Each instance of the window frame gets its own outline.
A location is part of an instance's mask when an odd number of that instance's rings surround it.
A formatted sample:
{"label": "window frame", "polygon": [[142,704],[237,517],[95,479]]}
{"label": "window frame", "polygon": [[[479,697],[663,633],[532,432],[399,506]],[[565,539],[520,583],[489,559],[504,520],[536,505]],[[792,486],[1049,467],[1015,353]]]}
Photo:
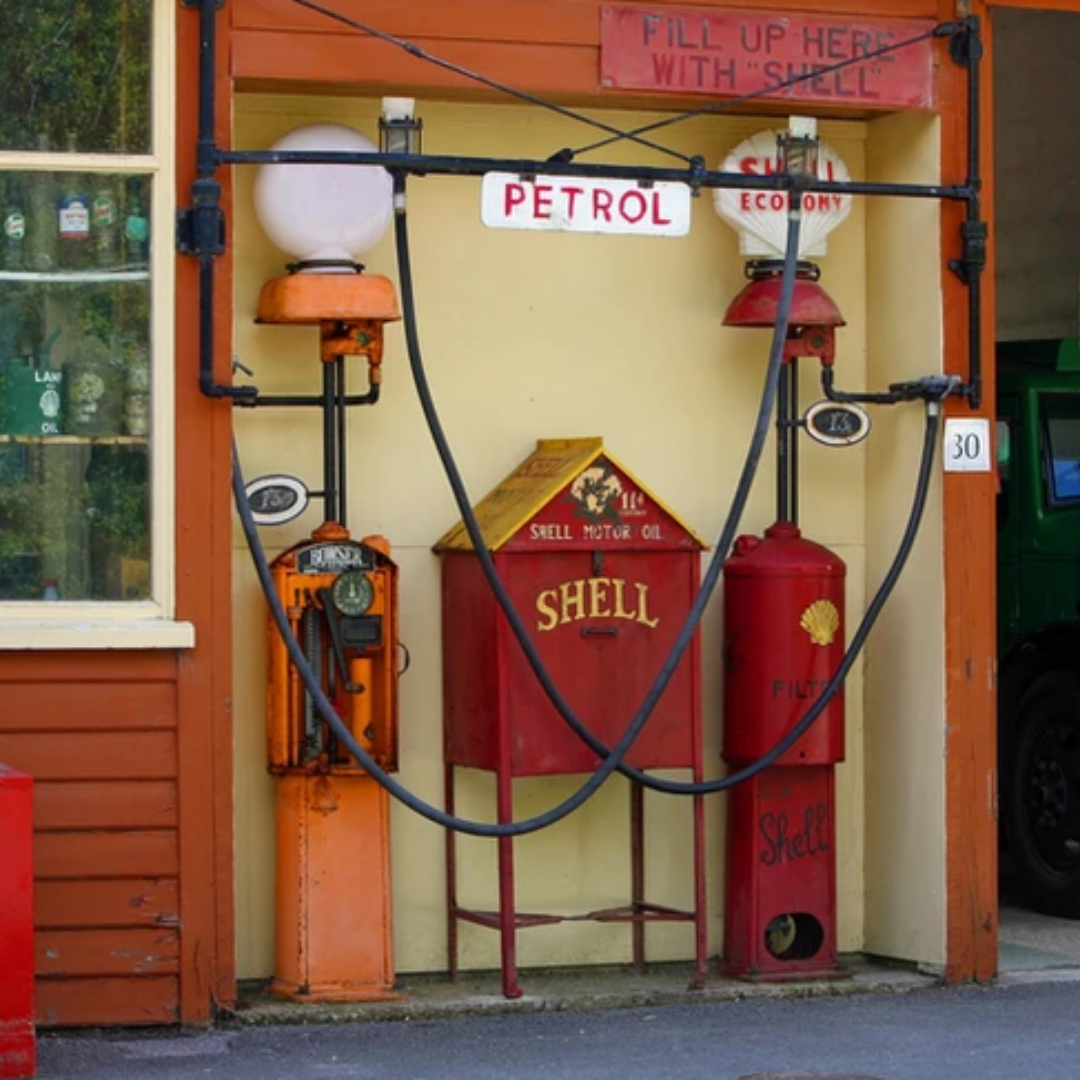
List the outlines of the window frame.
{"label": "window frame", "polygon": [[154,0],[151,11],[151,149],[147,154],[64,153],[0,150],[0,170],[144,174],[150,184],[150,327],[152,388],[149,437],[150,545],[150,599],[142,601],[49,601],[0,601],[0,649],[190,648],[195,644],[194,625],[176,620],[175,346],[176,94],[176,36],[174,9],[162,0]]}

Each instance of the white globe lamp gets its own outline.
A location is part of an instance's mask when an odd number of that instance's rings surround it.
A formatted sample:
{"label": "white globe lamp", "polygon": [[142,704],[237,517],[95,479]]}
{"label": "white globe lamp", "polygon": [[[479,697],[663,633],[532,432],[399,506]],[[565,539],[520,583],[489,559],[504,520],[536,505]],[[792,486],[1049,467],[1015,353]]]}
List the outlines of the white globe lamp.
{"label": "white globe lamp", "polygon": [[[353,355],[367,358],[372,390],[380,383],[384,324],[401,318],[394,284],[384,276],[364,273],[359,259],[381,239],[393,215],[392,178],[382,167],[353,164],[270,163],[261,167],[255,181],[254,200],[256,214],[269,240],[296,260],[288,265],[288,274],[266,281],[261,290],[256,321],[261,324],[320,325],[319,351],[323,363],[334,363]],[[375,145],[353,129],[341,124],[317,124],[298,128],[273,144],[272,151],[342,151],[365,154],[377,152]]]}
{"label": "white globe lamp", "polygon": [[[296,261],[289,268],[300,272],[337,273],[355,270],[360,260],[382,237],[392,218],[392,180],[388,172],[379,166],[344,164],[271,163],[261,166],[255,178],[254,209],[267,238]],[[378,152],[377,146],[351,127],[333,122],[299,127],[272,144],[271,151],[329,151],[365,154]]]}

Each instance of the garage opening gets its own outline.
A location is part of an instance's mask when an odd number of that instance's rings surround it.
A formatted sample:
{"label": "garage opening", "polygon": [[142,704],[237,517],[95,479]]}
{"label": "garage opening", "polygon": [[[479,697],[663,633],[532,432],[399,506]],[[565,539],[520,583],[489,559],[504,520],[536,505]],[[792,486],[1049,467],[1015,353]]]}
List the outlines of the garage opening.
{"label": "garage opening", "polygon": [[994,157],[999,490],[998,507],[999,784],[1001,840],[1001,970],[1080,965],[1080,347],[1080,155],[1070,137],[1072,104],[1080,95],[1080,73],[1074,61],[1080,47],[1080,13],[1004,10],[994,14]]}

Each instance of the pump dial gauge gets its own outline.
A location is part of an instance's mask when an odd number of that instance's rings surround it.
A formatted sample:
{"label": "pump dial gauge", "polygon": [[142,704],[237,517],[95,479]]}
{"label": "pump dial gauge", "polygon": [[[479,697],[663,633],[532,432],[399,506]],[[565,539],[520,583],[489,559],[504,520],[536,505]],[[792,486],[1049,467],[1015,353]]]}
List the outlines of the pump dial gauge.
{"label": "pump dial gauge", "polygon": [[336,608],[345,617],[361,616],[369,609],[375,598],[375,587],[369,575],[359,570],[350,570],[339,575],[332,586],[331,597]]}

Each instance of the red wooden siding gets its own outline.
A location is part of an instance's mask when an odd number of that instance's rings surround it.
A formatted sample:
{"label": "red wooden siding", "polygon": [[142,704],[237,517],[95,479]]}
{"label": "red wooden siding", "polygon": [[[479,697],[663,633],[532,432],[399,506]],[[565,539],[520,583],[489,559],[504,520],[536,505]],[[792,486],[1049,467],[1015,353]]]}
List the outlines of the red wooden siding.
{"label": "red wooden siding", "polygon": [[60,1025],[169,1023],[179,1019],[180,967],[177,710],[176,661],[171,655],[108,654],[64,657],[64,678],[57,680],[58,658],[44,654],[10,654],[0,657],[0,760],[34,776],[35,935],[37,1019],[42,1026]]}

